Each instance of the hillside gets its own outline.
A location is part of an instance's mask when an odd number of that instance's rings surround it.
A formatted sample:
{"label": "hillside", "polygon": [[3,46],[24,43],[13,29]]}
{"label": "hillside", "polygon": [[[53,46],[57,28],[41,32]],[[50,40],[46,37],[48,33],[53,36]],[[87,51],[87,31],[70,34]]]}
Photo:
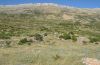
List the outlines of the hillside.
{"label": "hillside", "polygon": [[[14,35],[20,35],[26,33],[24,34],[28,34],[38,32],[44,32],[46,31],[44,30],[40,31],[41,28],[45,28],[50,30],[45,32],[47,32],[60,33],[65,32],[63,33],[70,32],[74,32],[78,34],[79,35],[88,35],[86,34],[93,36],[100,36],[99,34],[100,32],[100,15],[99,11],[100,9],[86,9],[78,8],[67,6],[63,6],[55,4],[46,4],[48,3],[41,4],[37,3],[39,4],[25,4],[10,6],[12,5],[6,6],[1,6],[0,9],[0,26],[1,24],[0,28],[2,32],[3,32],[7,31],[9,34],[13,36]],[[34,31],[36,32],[33,32]]]}
{"label": "hillside", "polygon": [[[29,4],[9,5],[1,5],[0,8],[0,52],[1,50],[0,58],[2,58],[0,61],[0,65],[67,65],[83,65],[81,59],[84,57],[88,57],[100,59],[100,35],[100,8],[96,8],[92,9],[88,8],[80,8],[68,6],[54,4],[52,3],[39,3],[35,4]],[[9,61],[9,58],[13,58],[11,59]],[[60,60],[61,62],[61,63],[59,62]]]}

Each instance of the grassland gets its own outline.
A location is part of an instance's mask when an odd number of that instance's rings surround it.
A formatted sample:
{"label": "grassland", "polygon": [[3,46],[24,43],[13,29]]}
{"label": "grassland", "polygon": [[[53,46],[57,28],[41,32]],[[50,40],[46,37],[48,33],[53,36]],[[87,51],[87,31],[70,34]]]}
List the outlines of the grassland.
{"label": "grassland", "polygon": [[41,44],[29,46],[21,46],[17,48],[10,48],[0,49],[0,65],[83,65],[82,60],[82,58],[87,57],[100,59],[100,46],[90,45],[83,46],[78,44],[77,46],[77,44],[63,43],[60,45],[54,45],[56,46],[50,45],[44,45],[42,44],[41,46]]}

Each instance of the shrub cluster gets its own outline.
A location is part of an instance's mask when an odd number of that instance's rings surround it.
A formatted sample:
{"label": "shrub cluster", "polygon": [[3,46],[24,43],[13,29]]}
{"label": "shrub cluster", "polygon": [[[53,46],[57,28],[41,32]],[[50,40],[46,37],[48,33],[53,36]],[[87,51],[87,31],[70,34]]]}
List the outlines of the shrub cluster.
{"label": "shrub cluster", "polygon": [[100,39],[96,37],[91,37],[89,38],[91,43],[97,42],[100,41]]}
{"label": "shrub cluster", "polygon": [[[34,41],[32,39],[24,38],[22,39],[18,42],[19,45],[23,45],[25,44],[32,45],[30,44]],[[43,41],[43,36],[37,33],[36,34],[31,36],[32,38],[34,35],[34,39],[38,41]]]}
{"label": "shrub cluster", "polygon": [[39,41],[43,41],[43,36],[37,33],[34,35],[35,40]]}
{"label": "shrub cluster", "polygon": [[71,36],[68,34],[64,33],[63,35],[59,36],[59,38],[62,38],[66,40],[71,39]]}
{"label": "shrub cluster", "polygon": [[11,36],[10,33],[6,32],[0,32],[0,39],[10,39]]}
{"label": "shrub cluster", "polygon": [[40,29],[40,31],[49,31],[49,29],[47,27],[43,26],[41,26]]}
{"label": "shrub cluster", "polygon": [[59,36],[59,38],[61,38],[65,40],[72,39],[70,40],[77,41],[77,37],[73,34],[75,33],[64,33],[64,34]]}
{"label": "shrub cluster", "polygon": [[71,38],[73,41],[77,41],[77,37],[73,35]]}
{"label": "shrub cluster", "polygon": [[22,45],[26,44],[31,45],[31,43],[34,41],[30,40],[27,40],[27,38],[24,38],[20,40],[18,44],[21,45]]}

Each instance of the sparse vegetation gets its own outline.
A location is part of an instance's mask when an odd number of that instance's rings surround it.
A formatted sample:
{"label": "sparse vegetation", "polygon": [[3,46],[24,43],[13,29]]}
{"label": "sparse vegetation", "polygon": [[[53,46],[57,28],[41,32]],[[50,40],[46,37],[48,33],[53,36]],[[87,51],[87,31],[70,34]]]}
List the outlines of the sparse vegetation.
{"label": "sparse vegetation", "polygon": [[10,39],[11,35],[9,35],[9,32],[0,32],[0,39]]}
{"label": "sparse vegetation", "polygon": [[36,33],[34,36],[35,40],[39,41],[43,41],[43,36],[39,34]]}
{"label": "sparse vegetation", "polygon": [[11,47],[11,40],[6,40],[5,45],[6,43],[6,47]]}
{"label": "sparse vegetation", "polygon": [[48,34],[49,33],[44,33],[44,36],[47,36]]}
{"label": "sparse vegetation", "polygon": [[61,38],[62,38],[66,40],[71,39],[71,36],[69,34],[65,33],[62,35],[58,37]]}
{"label": "sparse vegetation", "polygon": [[91,43],[98,42],[100,39],[96,37],[91,37],[89,38]]}
{"label": "sparse vegetation", "polygon": [[19,45],[23,45],[26,44],[31,45],[32,41],[33,40],[27,40],[27,38],[25,38],[21,39],[18,43]]}
{"label": "sparse vegetation", "polygon": [[53,55],[54,60],[57,60],[61,58],[59,55],[55,55],[54,57]]}
{"label": "sparse vegetation", "polygon": [[77,41],[77,37],[73,35],[71,38],[73,41]]}
{"label": "sparse vegetation", "polygon": [[49,29],[43,26],[41,28],[40,26],[40,31],[49,31]]}
{"label": "sparse vegetation", "polygon": [[64,33],[64,34],[59,36],[59,38],[61,38],[65,40],[69,40],[70,39],[74,41],[77,41],[77,37],[75,36],[73,32],[69,33]]}
{"label": "sparse vegetation", "polygon": [[[98,14],[99,9],[96,13],[91,12],[89,9],[76,9],[68,7],[69,8],[63,8],[49,5],[45,7],[46,6],[34,6],[30,7],[31,5],[27,7],[23,6],[25,5],[17,5],[20,7],[14,7],[0,6],[0,65],[83,65],[81,59],[84,57],[91,57],[100,59],[100,54],[99,49],[100,51],[100,44],[99,46],[100,40],[100,14]],[[77,44],[77,36],[88,37],[89,37],[90,41],[91,42],[83,41],[82,43],[87,45],[83,45]],[[65,15],[69,18],[71,18],[67,20],[63,19],[63,15]],[[33,44],[32,45],[33,41],[35,41],[35,43],[44,43],[42,44]],[[89,43],[94,43],[93,45]],[[64,39],[65,40],[60,40],[60,39]],[[94,45],[95,44],[98,44],[96,45],[94,47]],[[5,48],[8,47],[10,48]]]}

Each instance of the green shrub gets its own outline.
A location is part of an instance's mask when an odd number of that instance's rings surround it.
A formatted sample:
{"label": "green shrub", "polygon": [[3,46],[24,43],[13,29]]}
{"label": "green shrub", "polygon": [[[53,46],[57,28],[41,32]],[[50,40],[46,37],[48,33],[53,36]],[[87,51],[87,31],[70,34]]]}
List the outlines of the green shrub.
{"label": "green shrub", "polygon": [[24,38],[20,40],[18,44],[21,45],[22,45],[26,44],[31,45],[32,41],[33,40],[27,40],[27,38]]}
{"label": "green shrub", "polygon": [[5,32],[0,32],[0,39],[10,39],[11,36],[7,33]]}
{"label": "green shrub", "polygon": [[91,37],[89,38],[91,43],[93,43],[99,41],[99,38],[95,37]]}
{"label": "green shrub", "polygon": [[61,58],[60,56],[56,54],[57,55],[53,56],[54,60],[57,60]]}
{"label": "green shrub", "polygon": [[77,41],[77,37],[73,35],[71,38],[73,41]]}
{"label": "green shrub", "polygon": [[0,39],[10,39],[10,36],[2,35],[1,37],[0,35]]}
{"label": "green shrub", "polygon": [[23,38],[25,39],[21,39],[18,44],[21,45],[22,45],[27,43],[27,38]]}
{"label": "green shrub", "polygon": [[35,38],[35,40],[39,41],[43,41],[43,36],[39,34],[36,33],[34,36]]}
{"label": "green shrub", "polygon": [[62,38],[66,40],[71,39],[71,36],[69,34],[65,33],[62,35],[58,37],[61,38]]}
{"label": "green shrub", "polygon": [[74,32],[70,32],[67,34],[74,35]]}
{"label": "green shrub", "polygon": [[47,27],[43,26],[41,26],[40,29],[40,31],[49,31],[49,29]]}
{"label": "green shrub", "polygon": [[44,32],[44,36],[47,36],[49,34],[45,33]]}
{"label": "green shrub", "polygon": [[59,38],[65,39],[66,40],[70,39],[74,41],[77,41],[77,37],[75,36],[73,32],[71,32],[67,33],[69,34],[65,33],[64,34],[59,36]]}

